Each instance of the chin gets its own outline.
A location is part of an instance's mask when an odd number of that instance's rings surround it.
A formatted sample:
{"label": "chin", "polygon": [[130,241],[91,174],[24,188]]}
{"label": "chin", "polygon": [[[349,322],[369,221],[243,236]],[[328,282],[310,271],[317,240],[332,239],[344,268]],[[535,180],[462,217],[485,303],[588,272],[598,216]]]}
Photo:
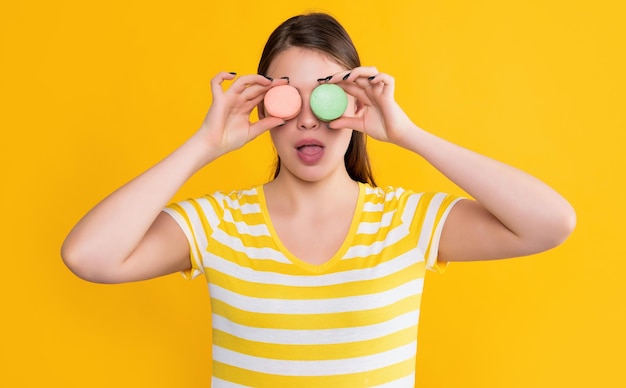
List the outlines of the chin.
{"label": "chin", "polygon": [[[323,181],[331,178],[340,172],[336,170],[327,167],[317,166],[298,166],[294,169],[288,169],[283,165],[281,168],[281,175],[283,171],[300,181],[308,183],[315,183]],[[347,177],[347,172],[344,170],[345,173]]]}
{"label": "chin", "polygon": [[296,174],[292,174],[295,178],[301,181],[308,183],[316,183],[322,181],[330,175],[331,174],[324,174],[320,172],[308,172],[302,173],[303,172]]}

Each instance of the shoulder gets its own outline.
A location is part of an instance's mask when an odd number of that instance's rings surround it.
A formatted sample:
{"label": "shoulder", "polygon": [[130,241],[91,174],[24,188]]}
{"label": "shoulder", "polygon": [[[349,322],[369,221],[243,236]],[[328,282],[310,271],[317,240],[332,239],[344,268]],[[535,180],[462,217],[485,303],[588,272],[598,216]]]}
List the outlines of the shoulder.
{"label": "shoulder", "polygon": [[260,191],[258,186],[242,189],[227,191],[217,191],[197,197],[190,198],[169,204],[164,210],[168,213],[177,213],[186,217],[193,216],[201,216],[205,217],[213,215],[221,218],[225,212],[242,210],[250,210],[250,208],[258,209],[260,205]]}
{"label": "shoulder", "polygon": [[365,200],[370,202],[381,203],[393,202],[400,198],[408,196],[415,193],[411,191],[408,191],[401,187],[389,186],[384,187],[372,186],[368,184],[363,184],[364,190]]}
{"label": "shoulder", "polygon": [[364,188],[364,198],[365,202],[380,204],[387,206],[396,206],[407,201],[410,197],[416,198],[421,197],[424,193],[417,192],[412,190],[408,190],[402,187],[396,186],[387,186],[383,187],[373,186],[367,184],[363,184]]}
{"label": "shoulder", "polygon": [[214,202],[223,208],[241,208],[242,206],[259,204],[261,192],[260,186],[255,186],[247,188],[228,191],[218,191],[204,196],[206,199]]}
{"label": "shoulder", "polygon": [[376,187],[364,184],[365,188],[365,192],[364,201],[367,207],[368,203],[385,211],[403,209],[408,207],[415,211],[422,211],[435,210],[443,208],[448,208],[462,198],[453,194],[442,192],[422,192],[404,188],[399,186]]}
{"label": "shoulder", "polygon": [[247,204],[255,204],[260,202],[260,185],[246,188],[227,191],[228,190],[221,190],[206,194],[199,197],[191,198],[178,202],[176,204],[187,203],[197,203],[208,202],[215,207],[218,207],[223,209],[228,208],[238,208]]}

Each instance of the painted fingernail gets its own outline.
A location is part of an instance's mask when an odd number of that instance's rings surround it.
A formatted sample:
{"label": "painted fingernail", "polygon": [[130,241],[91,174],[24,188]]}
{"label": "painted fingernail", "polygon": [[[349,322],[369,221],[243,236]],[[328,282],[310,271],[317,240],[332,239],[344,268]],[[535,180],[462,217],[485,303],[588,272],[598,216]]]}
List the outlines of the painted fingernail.
{"label": "painted fingernail", "polygon": [[370,77],[369,76],[368,80],[371,81],[376,77],[375,75]]}
{"label": "painted fingernail", "polygon": [[261,74],[262,76],[271,81],[273,81],[273,78],[270,77],[266,75],[262,74]]}
{"label": "painted fingernail", "polygon": [[320,78],[316,80],[319,82],[327,82],[331,80],[333,76],[331,75],[324,78]]}
{"label": "painted fingernail", "polygon": [[281,79],[283,79],[287,80],[288,84],[290,81],[289,77],[284,76],[286,77],[281,77]]}
{"label": "painted fingernail", "polygon": [[229,74],[233,75],[237,75],[237,73],[235,72],[229,72]]}
{"label": "painted fingernail", "polygon": [[344,81],[348,79],[351,73],[350,72],[346,74],[342,79],[343,81],[344,79]]}

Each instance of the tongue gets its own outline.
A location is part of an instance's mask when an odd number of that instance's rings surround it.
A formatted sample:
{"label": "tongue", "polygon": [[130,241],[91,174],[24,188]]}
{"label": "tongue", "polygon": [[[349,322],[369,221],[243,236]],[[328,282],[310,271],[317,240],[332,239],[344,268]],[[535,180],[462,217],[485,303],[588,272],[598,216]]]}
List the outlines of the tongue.
{"label": "tongue", "polygon": [[299,151],[307,155],[313,155],[319,153],[322,149],[322,147],[315,145],[308,145],[299,148]]}

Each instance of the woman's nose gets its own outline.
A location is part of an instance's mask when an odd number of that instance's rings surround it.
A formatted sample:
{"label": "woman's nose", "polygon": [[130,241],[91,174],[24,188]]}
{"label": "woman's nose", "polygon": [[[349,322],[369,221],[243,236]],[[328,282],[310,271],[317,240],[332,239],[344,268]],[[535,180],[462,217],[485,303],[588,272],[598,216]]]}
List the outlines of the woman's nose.
{"label": "woman's nose", "polygon": [[302,96],[302,105],[300,113],[297,117],[297,125],[298,129],[307,130],[314,129],[318,129],[320,126],[320,120],[315,115],[311,109],[309,100],[309,96]]}

